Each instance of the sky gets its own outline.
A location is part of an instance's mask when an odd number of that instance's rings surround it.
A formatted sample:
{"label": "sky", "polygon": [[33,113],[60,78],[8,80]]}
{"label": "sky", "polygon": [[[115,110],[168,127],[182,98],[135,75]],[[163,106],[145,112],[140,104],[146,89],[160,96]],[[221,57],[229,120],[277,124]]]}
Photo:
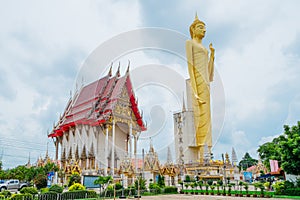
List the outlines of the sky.
{"label": "sky", "polygon": [[54,157],[53,141],[46,136],[64,109],[69,98],[83,85],[90,83],[105,74],[112,61],[115,73],[119,61],[121,65],[121,74],[125,72],[130,59],[131,77],[148,130],[140,136],[139,151],[143,148],[147,151],[151,140],[162,160],[166,159],[166,148],[170,147],[174,153],[173,138],[173,113],[181,109],[185,85],[184,81],[188,76],[184,50],[185,40],[189,39],[189,28],[197,11],[199,19],[205,22],[207,31],[203,43],[207,47],[211,41],[216,51],[215,60],[216,76],[212,86],[214,157],[219,160],[222,153],[231,152],[233,146],[240,160],[246,152],[257,159],[257,147],[282,133],[284,124],[293,125],[299,120],[300,108],[300,66],[300,31],[299,14],[300,1],[292,0],[283,2],[278,0],[268,0],[264,1],[252,0],[239,1],[235,0],[189,1],[117,1],[55,1],[17,1],[13,0],[0,2],[0,156],[4,168],[10,168],[27,163],[28,158],[33,164],[40,156],[44,157],[48,146],[49,155]]}

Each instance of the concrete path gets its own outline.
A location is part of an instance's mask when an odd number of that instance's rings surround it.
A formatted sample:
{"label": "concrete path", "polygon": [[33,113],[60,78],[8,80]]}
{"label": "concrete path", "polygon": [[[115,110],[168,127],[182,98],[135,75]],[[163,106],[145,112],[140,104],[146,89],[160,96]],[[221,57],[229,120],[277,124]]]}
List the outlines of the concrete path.
{"label": "concrete path", "polygon": [[[246,200],[262,200],[266,198],[262,198],[244,197],[237,197],[223,196],[197,195],[176,194],[175,194],[173,195],[167,195],[149,196],[142,196],[140,200],[179,200],[191,199],[200,200],[239,200],[237,199]],[[270,200],[284,200],[281,198],[270,198]]]}

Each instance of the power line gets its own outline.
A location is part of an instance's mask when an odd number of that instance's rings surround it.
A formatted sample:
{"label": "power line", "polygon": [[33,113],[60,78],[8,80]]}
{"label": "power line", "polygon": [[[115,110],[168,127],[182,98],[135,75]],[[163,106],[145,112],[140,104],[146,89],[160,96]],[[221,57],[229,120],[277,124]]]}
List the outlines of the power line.
{"label": "power line", "polygon": [[[23,145],[21,146],[15,145],[8,143],[9,144],[5,143],[1,143],[1,146],[11,147],[19,149],[22,149],[35,150],[43,152],[44,151],[45,153],[46,149],[47,148],[43,149],[37,148],[25,146]],[[52,152],[56,152],[53,150],[48,150],[48,151]]]}

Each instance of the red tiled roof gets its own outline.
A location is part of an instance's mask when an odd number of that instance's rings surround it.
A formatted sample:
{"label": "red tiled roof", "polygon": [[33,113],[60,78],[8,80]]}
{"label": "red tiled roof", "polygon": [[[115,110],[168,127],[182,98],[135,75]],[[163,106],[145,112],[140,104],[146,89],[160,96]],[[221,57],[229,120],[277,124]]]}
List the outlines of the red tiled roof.
{"label": "red tiled roof", "polygon": [[72,100],[69,101],[63,115],[60,119],[58,123],[55,127],[51,134],[48,135],[48,137],[55,137],[62,136],[63,132],[69,130],[70,127],[81,124],[88,124],[92,126],[97,126],[106,122],[109,118],[114,108],[121,93],[123,88],[126,87],[133,112],[137,121],[137,123],[142,131],[147,130],[142,120],[135,97],[133,91],[129,73],[127,73],[122,77],[118,77],[118,75],[111,77],[108,75],[98,80],[87,85],[80,90],[79,93],[74,96]]}

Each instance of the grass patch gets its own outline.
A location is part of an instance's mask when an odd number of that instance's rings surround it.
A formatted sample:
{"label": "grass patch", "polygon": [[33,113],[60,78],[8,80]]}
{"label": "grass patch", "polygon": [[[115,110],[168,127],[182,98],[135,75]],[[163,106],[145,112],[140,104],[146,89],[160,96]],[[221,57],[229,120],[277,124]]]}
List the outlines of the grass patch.
{"label": "grass patch", "polygon": [[277,198],[282,198],[295,199],[300,199],[300,196],[291,196],[279,195],[275,195],[272,197]]}

